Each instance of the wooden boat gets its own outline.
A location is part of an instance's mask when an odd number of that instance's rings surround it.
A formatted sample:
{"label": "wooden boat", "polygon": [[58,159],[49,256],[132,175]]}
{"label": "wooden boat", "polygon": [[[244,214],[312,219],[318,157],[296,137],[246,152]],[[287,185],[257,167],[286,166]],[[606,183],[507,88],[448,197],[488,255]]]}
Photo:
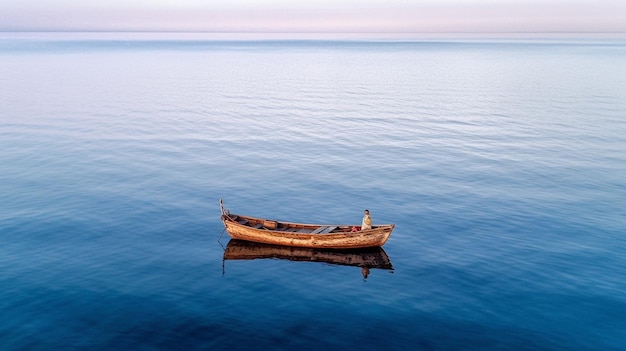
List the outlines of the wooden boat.
{"label": "wooden boat", "polygon": [[385,251],[380,247],[374,247],[362,249],[345,250],[319,249],[273,245],[233,239],[228,242],[223,256],[224,260],[243,260],[266,259],[277,259],[301,262],[318,262],[337,265],[350,266],[355,266],[368,269],[372,268],[388,270],[393,270],[393,267]]}
{"label": "wooden boat", "polygon": [[373,225],[372,229],[356,231],[352,231],[356,225],[326,225],[294,223],[240,215],[232,214],[224,209],[222,199],[220,199],[221,219],[230,238],[268,244],[299,247],[335,249],[351,249],[383,246],[388,239],[395,224]]}

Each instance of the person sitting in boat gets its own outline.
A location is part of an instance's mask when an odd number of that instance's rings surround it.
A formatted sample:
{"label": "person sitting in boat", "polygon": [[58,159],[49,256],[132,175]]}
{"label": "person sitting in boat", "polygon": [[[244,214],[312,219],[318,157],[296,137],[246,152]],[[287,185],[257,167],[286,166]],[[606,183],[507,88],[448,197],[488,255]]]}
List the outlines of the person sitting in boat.
{"label": "person sitting in boat", "polygon": [[363,230],[372,229],[371,222],[370,213],[369,215],[369,210],[365,209],[364,212],[364,216],[362,222],[361,230]]}

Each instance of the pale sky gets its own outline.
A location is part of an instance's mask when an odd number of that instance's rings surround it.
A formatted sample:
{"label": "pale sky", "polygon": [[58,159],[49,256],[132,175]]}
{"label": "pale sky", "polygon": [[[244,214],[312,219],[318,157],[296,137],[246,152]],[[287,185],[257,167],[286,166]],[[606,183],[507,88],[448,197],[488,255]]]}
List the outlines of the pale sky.
{"label": "pale sky", "polygon": [[417,33],[521,32],[626,32],[626,0],[400,0],[213,0],[103,0],[98,2],[85,0],[0,0],[0,31],[166,31],[221,32],[357,32],[390,33],[394,32]]}

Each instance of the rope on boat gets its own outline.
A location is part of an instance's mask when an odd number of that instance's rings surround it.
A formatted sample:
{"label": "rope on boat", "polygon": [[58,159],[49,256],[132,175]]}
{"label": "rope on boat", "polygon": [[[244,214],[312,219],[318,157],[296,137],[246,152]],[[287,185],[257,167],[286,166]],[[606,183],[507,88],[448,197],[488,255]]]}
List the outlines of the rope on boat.
{"label": "rope on boat", "polygon": [[225,211],[223,206],[222,199],[221,197],[219,201],[220,202],[220,206],[222,217],[226,217],[228,219],[233,222],[235,222],[235,221],[230,215],[229,211]]}
{"label": "rope on boat", "polygon": [[226,228],[224,228],[217,240],[218,243],[220,243],[224,249],[225,251],[225,249],[220,241],[224,233]]}
{"label": "rope on boat", "polygon": [[[219,200],[222,217],[223,218],[225,217],[232,221],[234,221],[224,209],[222,199],[221,197]],[[226,229],[226,227],[225,226],[219,237],[218,238],[218,243],[223,246],[220,241]],[[225,248],[224,249],[225,251]]]}

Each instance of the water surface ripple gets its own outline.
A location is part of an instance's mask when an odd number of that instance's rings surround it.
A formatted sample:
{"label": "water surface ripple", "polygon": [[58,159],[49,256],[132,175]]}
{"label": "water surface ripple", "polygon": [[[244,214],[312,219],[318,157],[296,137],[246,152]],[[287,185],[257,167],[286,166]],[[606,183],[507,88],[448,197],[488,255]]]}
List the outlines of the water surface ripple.
{"label": "water surface ripple", "polygon": [[[625,240],[626,158],[626,44],[622,42],[448,42],[236,41],[37,39],[0,37],[0,285],[0,343],[2,350],[218,349],[241,350],[341,350],[354,347],[367,350],[626,350],[626,244]],[[366,278],[359,267],[328,262],[307,262],[285,259],[225,260],[218,202],[220,196],[233,212],[301,222],[358,223],[363,209],[368,207],[375,222],[397,224],[384,250],[394,270],[372,268]]]}

